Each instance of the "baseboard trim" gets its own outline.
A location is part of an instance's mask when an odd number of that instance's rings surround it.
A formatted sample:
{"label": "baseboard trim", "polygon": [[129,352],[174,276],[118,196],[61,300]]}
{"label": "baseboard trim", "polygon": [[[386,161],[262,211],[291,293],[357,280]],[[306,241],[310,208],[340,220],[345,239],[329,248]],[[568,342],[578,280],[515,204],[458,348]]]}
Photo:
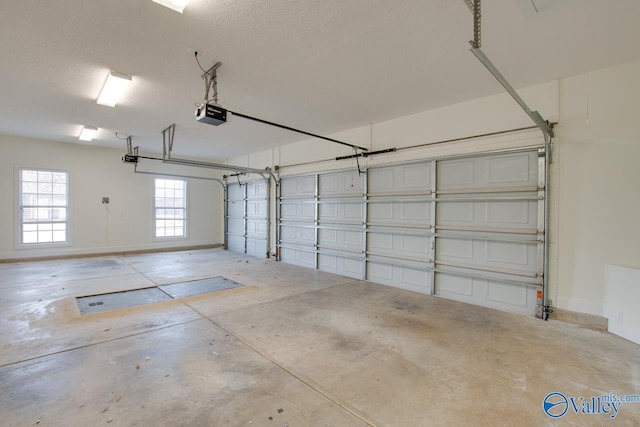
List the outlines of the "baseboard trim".
{"label": "baseboard trim", "polygon": [[552,312],[549,317],[550,319],[557,320],[580,325],[587,328],[600,331],[608,331],[608,319],[602,316],[572,311],[554,307]]}
{"label": "baseboard trim", "polygon": [[0,264],[23,262],[31,262],[57,260],[80,258],[101,257],[108,256],[131,255],[153,253],[174,252],[222,248],[224,244],[208,244],[206,245],[184,246],[174,247],[144,249],[125,251],[102,252],[56,255],[19,258],[0,259]]}

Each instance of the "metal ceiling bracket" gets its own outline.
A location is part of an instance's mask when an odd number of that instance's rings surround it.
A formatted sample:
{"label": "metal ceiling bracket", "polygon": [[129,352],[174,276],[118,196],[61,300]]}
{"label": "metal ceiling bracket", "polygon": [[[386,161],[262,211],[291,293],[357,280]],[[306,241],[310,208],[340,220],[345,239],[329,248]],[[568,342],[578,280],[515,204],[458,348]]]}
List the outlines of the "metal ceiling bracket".
{"label": "metal ceiling bracket", "polygon": [[[525,102],[518,94],[515,90],[493,64],[480,48],[472,47],[470,50],[495,78],[519,105],[523,110],[534,122],[542,131],[546,135],[550,137],[554,137],[554,133],[549,123],[543,119],[537,111],[532,111]],[[474,42],[470,40],[470,44],[473,46]]]}
{"label": "metal ceiling bracket", "polygon": [[171,158],[171,154],[173,147],[175,132],[176,124],[174,123],[162,130],[163,144],[163,159],[167,159]]}
{"label": "metal ceiling bracket", "polygon": [[129,136],[126,138],[127,148],[127,154],[132,155],[133,155],[132,137],[133,136]]}
{"label": "metal ceiling bracket", "polygon": [[546,137],[553,138],[554,134],[553,130],[549,122],[544,120],[537,111],[532,111],[506,79],[493,64],[480,48],[481,46],[481,0],[463,0],[467,6],[471,8],[474,15],[474,40],[469,42],[472,46],[470,50],[485,67],[496,79],[540,129],[544,133]]}
{"label": "metal ceiling bracket", "polygon": [[475,0],[473,3],[474,27],[474,34],[473,47],[479,49],[481,46],[481,0]]}
{"label": "metal ceiling bracket", "polygon": [[[212,101],[217,104],[218,102],[217,77],[217,70],[222,64],[218,61],[211,67],[203,73],[201,77],[205,83],[205,92],[204,101],[207,102]],[[212,88],[213,90],[213,97],[209,100],[209,93]]]}

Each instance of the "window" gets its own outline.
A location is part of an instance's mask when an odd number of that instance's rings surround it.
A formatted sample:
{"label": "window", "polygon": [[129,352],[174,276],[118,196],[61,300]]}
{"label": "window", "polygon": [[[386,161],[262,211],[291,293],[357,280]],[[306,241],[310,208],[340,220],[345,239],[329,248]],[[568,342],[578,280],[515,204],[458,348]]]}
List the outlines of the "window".
{"label": "window", "polygon": [[38,244],[65,243],[69,241],[68,231],[69,227],[68,214],[68,172],[25,169],[19,169],[19,220],[20,234],[19,238],[20,244],[27,245]]}
{"label": "window", "polygon": [[155,181],[155,231],[154,235],[156,238],[173,237],[186,237],[186,196],[187,184],[186,180],[177,179],[163,179],[157,178]]}

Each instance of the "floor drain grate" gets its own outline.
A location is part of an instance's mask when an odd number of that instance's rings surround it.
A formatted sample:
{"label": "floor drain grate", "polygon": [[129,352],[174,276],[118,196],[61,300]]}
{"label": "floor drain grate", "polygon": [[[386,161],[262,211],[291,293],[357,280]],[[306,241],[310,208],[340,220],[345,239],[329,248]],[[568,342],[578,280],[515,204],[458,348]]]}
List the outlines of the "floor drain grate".
{"label": "floor drain grate", "polygon": [[127,308],[181,298],[218,292],[224,290],[245,286],[240,283],[224,277],[215,277],[198,280],[162,285],[153,287],[96,295],[75,298],[82,315]]}

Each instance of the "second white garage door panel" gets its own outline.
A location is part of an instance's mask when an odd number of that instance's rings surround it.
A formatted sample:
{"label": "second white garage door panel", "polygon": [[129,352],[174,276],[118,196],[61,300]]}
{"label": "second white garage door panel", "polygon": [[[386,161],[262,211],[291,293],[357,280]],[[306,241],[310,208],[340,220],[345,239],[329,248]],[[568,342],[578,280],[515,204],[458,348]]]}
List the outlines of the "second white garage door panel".
{"label": "second white garage door panel", "polygon": [[[540,269],[536,239],[538,224],[538,179],[537,152],[514,153],[438,162],[437,177],[438,200],[436,214],[439,236],[436,240],[436,252],[437,266],[442,269],[454,269],[464,273],[459,275],[437,272],[435,278],[435,294],[446,298],[524,314],[534,314],[536,306],[536,287],[512,282],[537,282],[536,272]],[[499,275],[505,282],[490,279]],[[459,234],[454,237],[445,233]]]}
{"label": "second white garage door panel", "polygon": [[[368,205],[368,222],[371,226],[367,242],[367,252],[371,259],[367,265],[367,279],[374,282],[428,294],[432,292],[430,246],[432,238],[427,232],[431,223],[431,179],[433,163],[429,162],[370,169],[368,190],[370,203]],[[417,267],[402,265],[411,262]]]}
{"label": "second white garage door panel", "polygon": [[510,187],[526,187],[537,186],[537,156],[535,152],[528,153],[506,154],[465,159],[442,161],[438,162],[437,179],[438,190],[459,190],[501,188]]}
{"label": "second white garage door panel", "polygon": [[450,299],[496,309],[530,315],[535,313],[536,301],[536,292],[535,288],[524,285],[505,283],[478,278],[444,273],[435,273],[435,289],[437,295]]}

